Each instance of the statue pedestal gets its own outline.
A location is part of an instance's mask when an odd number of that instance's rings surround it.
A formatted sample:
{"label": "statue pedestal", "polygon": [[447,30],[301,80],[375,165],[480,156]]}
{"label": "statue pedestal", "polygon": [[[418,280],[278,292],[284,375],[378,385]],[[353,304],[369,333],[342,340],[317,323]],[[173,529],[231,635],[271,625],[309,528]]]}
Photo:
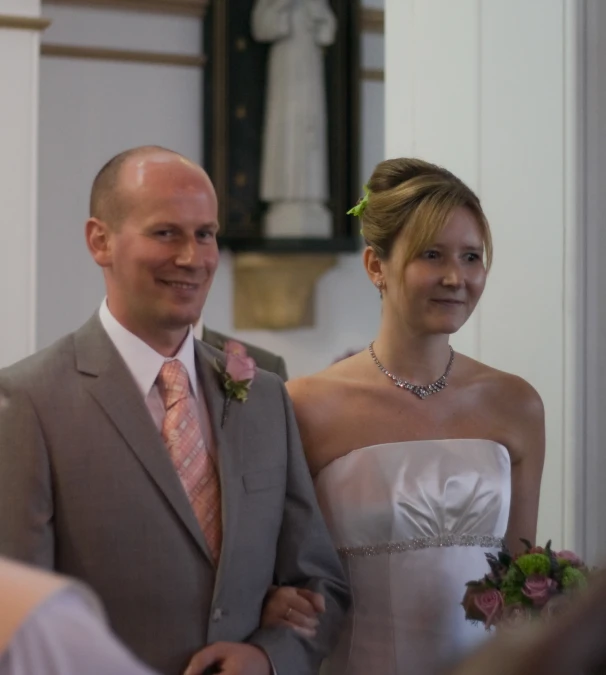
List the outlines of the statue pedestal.
{"label": "statue pedestal", "polygon": [[237,330],[257,329],[284,330],[314,325],[314,299],[316,283],[322,275],[337,263],[336,256],[328,255],[299,254],[291,255],[268,255],[245,253],[234,256],[234,325]]}
{"label": "statue pedestal", "polygon": [[271,203],[264,219],[264,236],[274,238],[294,237],[301,238],[330,238],[332,234],[332,214],[323,204],[316,202],[292,201]]}

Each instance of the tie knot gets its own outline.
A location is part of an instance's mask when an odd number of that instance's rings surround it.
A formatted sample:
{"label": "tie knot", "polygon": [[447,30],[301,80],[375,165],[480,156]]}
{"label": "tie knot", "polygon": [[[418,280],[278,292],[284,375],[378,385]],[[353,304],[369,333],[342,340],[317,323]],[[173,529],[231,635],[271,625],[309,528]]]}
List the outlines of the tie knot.
{"label": "tie knot", "polygon": [[175,359],[164,363],[157,378],[162,399],[167,410],[179,401],[188,397],[189,393],[189,379],[187,371],[184,365],[179,360]]}

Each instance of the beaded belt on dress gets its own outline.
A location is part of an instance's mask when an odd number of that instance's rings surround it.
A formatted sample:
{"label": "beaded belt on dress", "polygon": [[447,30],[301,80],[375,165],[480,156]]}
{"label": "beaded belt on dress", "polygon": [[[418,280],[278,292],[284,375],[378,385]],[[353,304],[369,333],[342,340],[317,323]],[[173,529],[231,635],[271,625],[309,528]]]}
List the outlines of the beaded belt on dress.
{"label": "beaded belt on dress", "polygon": [[501,548],[504,542],[502,538],[489,535],[444,535],[436,537],[422,537],[402,542],[391,542],[374,545],[351,547],[341,547],[337,549],[340,555],[347,557],[360,556],[371,556],[383,554],[390,554],[436,547],[451,547],[458,546],[492,548]]}

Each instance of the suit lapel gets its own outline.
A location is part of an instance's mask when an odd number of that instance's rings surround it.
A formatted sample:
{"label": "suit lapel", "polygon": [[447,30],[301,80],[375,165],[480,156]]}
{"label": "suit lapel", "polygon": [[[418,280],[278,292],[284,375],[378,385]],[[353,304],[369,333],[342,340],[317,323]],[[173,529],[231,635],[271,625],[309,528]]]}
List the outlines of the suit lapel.
{"label": "suit lapel", "polygon": [[221,425],[225,397],[220,378],[215,366],[217,361],[224,366],[223,355],[215,356],[215,352],[196,340],[196,362],[209,414],[216,446],[221,489],[223,541],[215,590],[215,594],[219,593],[223,578],[223,573],[232,553],[237,532],[237,518],[242,478],[241,459],[241,436],[242,426],[239,419],[241,412],[241,403],[231,401],[225,424]]}
{"label": "suit lapel", "polygon": [[209,560],[212,559],[202,532],[161,437],[154,424],[141,393],[122,359],[104,330],[97,314],[75,334],[76,366],[80,373],[88,376],[88,390],[107,415],[138,459],[143,467]]}
{"label": "suit lapel", "polygon": [[208,329],[203,325],[202,334],[202,341],[221,351],[222,349],[224,340],[222,339],[220,335],[213,331]]}

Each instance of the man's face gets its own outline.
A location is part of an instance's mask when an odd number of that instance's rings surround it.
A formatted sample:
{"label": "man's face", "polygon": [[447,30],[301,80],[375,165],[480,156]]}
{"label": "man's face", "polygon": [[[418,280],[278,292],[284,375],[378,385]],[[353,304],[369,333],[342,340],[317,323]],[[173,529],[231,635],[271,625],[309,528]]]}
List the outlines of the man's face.
{"label": "man's face", "polygon": [[159,344],[169,343],[178,347],[190,326],[198,321],[218,264],[219,256],[217,242],[218,212],[216,195],[208,176],[198,167],[177,156],[159,154],[132,160],[122,167],[119,181],[120,199],[125,200],[124,216],[119,224],[107,229],[107,248],[104,266],[110,312],[127,328],[157,350]]}

